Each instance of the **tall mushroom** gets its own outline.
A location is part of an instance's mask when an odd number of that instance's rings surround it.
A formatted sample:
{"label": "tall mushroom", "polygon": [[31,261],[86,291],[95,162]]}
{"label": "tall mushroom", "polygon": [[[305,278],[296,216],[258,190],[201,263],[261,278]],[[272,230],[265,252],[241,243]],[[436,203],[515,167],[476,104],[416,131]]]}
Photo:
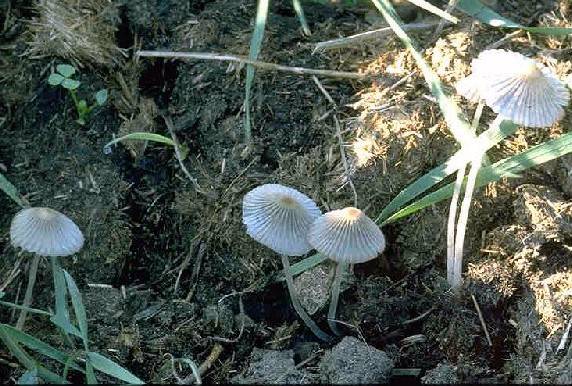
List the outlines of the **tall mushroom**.
{"label": "tall mushroom", "polygon": [[310,230],[308,241],[315,249],[337,263],[335,276],[332,286],[332,292],[330,305],[328,313],[328,322],[330,327],[336,334],[341,335],[336,325],[336,315],[340,292],[340,288],[344,273],[348,264],[353,264],[366,262],[375,258],[385,249],[385,238],[379,227],[362,211],[353,207],[348,207],[343,209],[331,211],[321,216],[315,220]]}
{"label": "tall mushroom", "polygon": [[27,314],[27,308],[31,305],[33,290],[35,284],[40,257],[44,256],[51,257],[53,267],[57,264],[55,259],[59,256],[68,256],[74,254],[80,250],[85,242],[82,232],[74,222],[63,214],[53,209],[42,207],[34,207],[21,210],[15,215],[11,223],[10,236],[12,245],[34,254],[30,267],[27,287],[23,303],[23,308],[18,319],[16,326],[19,330],[23,328]]}
{"label": "tall mushroom", "polygon": [[[491,125],[499,125],[504,120],[508,120],[518,125],[535,128],[550,127],[564,116],[564,107],[568,105],[570,97],[569,89],[550,70],[534,60],[516,52],[498,49],[484,50],[471,64],[472,73],[457,84],[458,93],[471,101],[478,102],[480,107],[483,102],[499,115]],[[462,265],[464,240],[471,200],[478,172],[484,153],[476,153],[473,158],[471,170],[468,174],[464,197],[460,209],[456,235],[449,229],[447,240],[447,278],[452,288],[458,293],[462,285]],[[465,167],[458,175],[449,216],[449,228],[454,222],[456,207]]]}
{"label": "tall mushroom", "polygon": [[247,233],[254,239],[277,253],[281,255],[285,278],[293,307],[304,322],[318,338],[328,342],[331,338],[319,328],[302,307],[295,290],[288,257],[304,255],[312,249],[306,238],[310,226],[316,217],[321,216],[321,211],[309,197],[292,188],[277,184],[265,184],[254,189],[245,195],[243,199],[243,222],[247,228]]}

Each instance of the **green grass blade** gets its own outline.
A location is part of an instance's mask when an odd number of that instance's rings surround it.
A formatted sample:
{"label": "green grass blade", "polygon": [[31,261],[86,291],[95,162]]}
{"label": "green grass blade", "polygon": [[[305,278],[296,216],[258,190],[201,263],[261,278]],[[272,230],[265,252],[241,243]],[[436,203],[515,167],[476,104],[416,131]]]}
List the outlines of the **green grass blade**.
{"label": "green grass blade", "polygon": [[438,16],[455,24],[458,22],[458,19],[447,12],[439,8],[424,0],[406,0],[409,2],[421,8],[425,9],[425,10]]}
{"label": "green grass blade", "polygon": [[26,369],[31,371],[36,370],[39,376],[46,381],[57,384],[68,383],[62,377],[40,365],[20,347],[16,341],[10,336],[2,326],[0,326],[0,339],[4,343],[11,353]]}
{"label": "green grass blade", "polygon": [[[327,256],[317,253],[296,263],[290,266],[290,272],[293,277],[310,269],[318,265],[324,261],[327,260]],[[285,279],[282,272],[277,280],[280,281],[284,281]]]}
{"label": "green grass blade", "polygon": [[16,203],[21,207],[25,207],[26,205],[20,195],[16,187],[1,173],[0,174],[0,190],[1,190],[6,194]]}
{"label": "green grass blade", "polygon": [[0,304],[3,305],[20,310],[25,310],[30,313],[34,313],[51,317],[53,314],[47,311],[42,310],[28,307],[24,307],[24,306],[8,302],[2,301],[0,301]]}
{"label": "green grass blade", "polygon": [[19,385],[35,385],[40,384],[38,374],[38,372],[36,368],[35,368],[31,370],[28,370],[21,375],[18,379],[16,383]]}
{"label": "green grass blade", "polygon": [[461,144],[469,143],[474,140],[476,136],[470,127],[469,123],[453,100],[444,92],[440,79],[424,59],[418,48],[416,43],[407,35],[401,27],[401,22],[389,0],[370,0],[382,14],[389,25],[411,53],[422,72],[425,79],[433,95],[437,100],[442,113],[447,124],[451,132],[457,141]]}
{"label": "green grass blade", "polygon": [[55,308],[57,312],[49,319],[66,334],[71,334],[82,338],[81,332],[76,327],[71,324],[67,307],[67,292],[66,283],[62,268],[60,266],[57,257],[51,257],[52,272],[54,283]]}
{"label": "green grass blade", "polygon": [[95,369],[105,373],[123,381],[127,382],[131,384],[144,384],[144,382],[140,379],[127,370],[122,367],[109,359],[95,352],[88,352],[87,355],[88,359]]}
{"label": "green grass blade", "polygon": [[[257,10],[254,29],[250,44],[249,55],[249,59],[253,60],[257,60],[261,49],[268,14],[269,0],[259,0]],[[250,143],[251,137],[251,119],[250,115],[251,105],[251,91],[255,73],[255,68],[251,65],[247,65],[247,71],[245,83],[245,98],[244,102],[245,116],[244,124],[245,128],[245,141]]]}
{"label": "green grass blade", "polygon": [[293,6],[299,20],[302,28],[305,35],[311,35],[311,32],[306,19],[300,0],[292,0]]}
{"label": "green grass blade", "polygon": [[65,270],[63,270],[68,289],[70,295],[76,318],[84,345],[85,350],[88,351],[88,327],[86,311],[82,301],[82,298],[78,288],[74,280],[69,273]]}
{"label": "green grass blade", "polygon": [[490,8],[482,3],[478,0],[460,0],[456,7],[461,11],[478,20],[483,23],[496,27],[500,27],[518,29],[522,29],[534,33],[552,35],[567,35],[572,34],[572,28],[554,27],[526,27],[500,15]]}
{"label": "green grass blade", "polygon": [[134,140],[151,141],[170,145],[175,147],[175,144],[172,139],[159,134],[146,132],[134,132],[121,137],[115,139],[106,144],[103,148],[109,148],[110,146],[125,140]]}
{"label": "green grass blade", "polygon": [[493,125],[479,136],[472,145],[464,147],[443,164],[433,169],[408,186],[397,195],[383,210],[380,215],[376,218],[375,222],[383,222],[399,209],[409,202],[430,189],[471,160],[476,152],[485,152],[505,138],[513,134],[519,127],[510,121],[505,120],[499,125]]}
{"label": "green grass blade", "polygon": [[87,384],[97,384],[99,383],[96,376],[94,371],[93,366],[89,360],[87,361],[86,362],[86,378]]}
{"label": "green grass blade", "polygon": [[[497,181],[504,177],[509,178],[514,178],[519,177],[518,173],[530,168],[552,160],[572,152],[572,133],[567,133],[556,139],[541,144],[521,153],[502,160],[490,166],[483,167],[478,174],[475,187],[479,188],[491,182]],[[451,196],[453,192],[453,184],[451,183],[397,212],[382,223],[383,226],[416,212],[426,207],[434,204]]]}
{"label": "green grass blade", "polygon": [[[3,324],[0,324],[0,328],[15,341],[42,355],[64,364],[68,363],[72,358],[68,355],[31,335],[23,332],[11,326]],[[83,372],[82,369],[73,363],[68,366],[78,371]]]}

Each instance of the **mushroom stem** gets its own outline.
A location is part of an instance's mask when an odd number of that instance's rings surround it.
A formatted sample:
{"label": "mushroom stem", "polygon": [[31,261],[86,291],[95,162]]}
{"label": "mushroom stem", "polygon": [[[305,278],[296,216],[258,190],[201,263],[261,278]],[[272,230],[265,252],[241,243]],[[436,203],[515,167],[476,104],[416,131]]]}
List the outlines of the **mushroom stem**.
{"label": "mushroom stem", "polygon": [[35,285],[40,257],[39,255],[34,255],[31,262],[28,275],[28,282],[22,306],[24,307],[22,309],[16,324],[16,328],[20,330],[24,330],[23,329],[28,312],[26,308],[29,308],[32,302],[33,290]]}
{"label": "mushroom stem", "polygon": [[300,317],[304,322],[317,337],[323,341],[328,342],[332,339],[329,335],[322,331],[306,312],[302,306],[297,295],[294,285],[293,278],[290,272],[290,265],[288,257],[284,255],[281,255],[282,262],[284,270],[284,274],[292,304],[295,310]]}
{"label": "mushroom stem", "polygon": [[342,335],[340,331],[336,325],[336,318],[337,310],[339,299],[341,283],[343,279],[346,270],[347,264],[340,262],[336,264],[336,270],[334,279],[332,285],[331,296],[331,300],[328,313],[328,323],[332,331],[337,335]]}

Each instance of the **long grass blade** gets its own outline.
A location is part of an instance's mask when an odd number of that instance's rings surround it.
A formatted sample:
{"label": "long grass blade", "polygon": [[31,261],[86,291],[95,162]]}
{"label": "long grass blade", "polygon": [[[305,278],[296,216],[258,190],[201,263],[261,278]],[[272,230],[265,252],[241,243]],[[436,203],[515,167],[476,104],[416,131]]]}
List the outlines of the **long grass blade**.
{"label": "long grass blade", "polygon": [[300,0],[292,0],[293,6],[301,25],[304,34],[308,36],[311,35],[311,32],[306,19],[303,8],[301,4]]}
{"label": "long grass blade", "polygon": [[498,27],[518,29],[522,29],[534,33],[550,35],[567,35],[572,34],[572,28],[556,27],[527,27],[513,21],[499,14],[487,6],[481,3],[480,0],[460,0],[456,6],[459,10],[484,23],[494,27]]}
{"label": "long grass blade", "polygon": [[67,291],[65,278],[57,257],[51,257],[51,263],[54,286],[55,307],[56,313],[49,319],[66,334],[71,334],[82,338],[82,334],[76,327],[71,324],[67,307]]}
{"label": "long grass blade", "polygon": [[20,195],[17,188],[0,172],[0,189],[6,194],[17,204],[22,208],[26,207],[26,204]]}
{"label": "long grass blade", "polygon": [[3,305],[16,309],[21,310],[25,310],[30,313],[34,313],[51,317],[53,314],[47,311],[29,307],[24,307],[24,306],[8,302],[2,301],[0,301],[0,304]]}
{"label": "long grass blade", "polygon": [[89,361],[94,368],[102,372],[112,376],[118,379],[131,384],[144,384],[144,382],[130,372],[111,360],[105,357],[98,353],[94,352],[88,352],[87,355]]}
{"label": "long grass blade", "polygon": [[[491,182],[497,181],[503,178],[513,178],[520,177],[519,173],[530,168],[552,160],[572,152],[572,133],[567,133],[554,140],[551,140],[518,154],[499,161],[492,165],[481,168],[476,181],[475,188],[479,188]],[[388,224],[448,198],[452,196],[454,183],[451,183],[400,210],[387,219],[382,222],[382,226]]]}
{"label": "long grass blade", "polygon": [[406,0],[409,2],[419,7],[444,19],[456,24],[458,21],[458,19],[447,12],[439,8],[424,0]]}
{"label": "long grass blade", "polygon": [[[249,55],[249,59],[253,60],[257,60],[261,49],[266,24],[269,5],[269,0],[259,0],[257,10],[254,29],[250,44]],[[244,127],[245,125],[245,141],[248,143],[251,139],[251,118],[250,114],[251,106],[251,91],[255,73],[255,68],[251,65],[247,65],[247,71],[245,85],[245,98],[244,102],[245,116]]]}
{"label": "long grass blade", "polygon": [[172,139],[159,134],[146,132],[134,132],[118,138],[117,138],[107,143],[103,148],[109,148],[113,145],[126,140],[134,140],[151,141],[170,145],[175,147],[175,145]]}
{"label": "long grass blade", "polygon": [[38,364],[32,357],[27,354],[2,326],[0,326],[0,338],[9,350],[12,355],[18,359],[18,360],[26,369],[31,371],[36,370],[41,378],[49,382],[57,384],[67,384],[68,382],[55,373]]}
{"label": "long grass blade", "polygon": [[380,11],[387,22],[406,47],[411,53],[422,72],[425,79],[432,93],[437,100],[446,122],[456,140],[462,145],[467,144],[474,140],[476,136],[470,128],[470,125],[458,107],[454,102],[444,91],[441,82],[436,74],[424,59],[414,40],[413,40],[406,34],[401,26],[402,23],[389,0],[371,0],[375,7]]}
{"label": "long grass blade", "polygon": [[71,298],[72,304],[81,335],[84,345],[85,350],[88,351],[88,328],[86,312],[85,308],[83,304],[81,294],[74,280],[69,273],[65,270],[63,270],[68,290]]}
{"label": "long grass blade", "polygon": [[[290,266],[289,272],[293,277],[306,271],[318,265],[328,258],[324,255],[317,253],[294,264]],[[282,274],[278,277],[278,281],[284,281],[285,279],[284,275]]]}
{"label": "long grass blade", "polygon": [[[5,324],[0,324],[0,328],[15,341],[42,355],[64,364],[68,363],[71,357],[65,353],[36,338],[13,327]],[[82,372],[84,371],[73,362],[68,366],[78,371]]]}
{"label": "long grass blade", "polygon": [[403,190],[384,208],[380,215],[376,218],[376,222],[384,222],[399,209],[412,200],[432,188],[470,161],[476,152],[485,152],[505,138],[511,135],[517,130],[518,126],[511,122],[506,120],[498,125],[493,125],[485,131],[471,144],[462,148],[446,162],[430,171],[418,179]]}

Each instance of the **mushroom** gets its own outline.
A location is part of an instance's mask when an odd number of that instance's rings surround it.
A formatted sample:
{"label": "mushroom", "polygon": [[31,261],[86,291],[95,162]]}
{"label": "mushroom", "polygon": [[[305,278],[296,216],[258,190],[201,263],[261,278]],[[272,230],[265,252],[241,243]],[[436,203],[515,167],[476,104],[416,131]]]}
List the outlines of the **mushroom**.
{"label": "mushroom", "polygon": [[306,239],[307,234],[311,224],[321,213],[315,202],[305,195],[292,188],[277,184],[265,184],[254,189],[245,195],[243,199],[243,222],[246,226],[248,235],[265,246],[280,254],[283,266],[285,278],[293,307],[304,322],[318,338],[328,342],[331,338],[319,328],[302,307],[294,287],[288,256],[301,256],[313,249]]}
{"label": "mushroom", "polygon": [[339,299],[340,287],[347,265],[366,262],[375,258],[384,250],[386,244],[384,235],[376,223],[372,220],[362,211],[353,207],[348,207],[343,209],[330,211],[315,220],[309,232],[308,241],[316,250],[336,262],[337,266],[334,280],[332,284],[332,297],[328,313],[328,322],[330,327],[336,334],[341,335],[336,325],[336,313]]}
{"label": "mushroom", "polygon": [[74,222],[63,214],[53,209],[42,207],[25,208],[17,213],[11,222],[10,235],[11,244],[24,250],[35,254],[30,265],[29,278],[21,312],[16,325],[19,330],[23,328],[27,314],[27,309],[31,303],[40,257],[47,256],[52,258],[52,266],[57,267],[57,256],[66,256],[74,254],[80,250],[85,242],[82,232]]}
{"label": "mushroom", "polygon": [[517,124],[529,127],[549,127],[562,118],[564,114],[564,107],[569,104],[570,95],[566,85],[557,78],[547,67],[519,53],[498,49],[482,51],[477,58],[472,61],[472,74],[460,81],[457,85],[457,91],[461,95],[472,101],[484,100],[488,106],[501,116]]}

